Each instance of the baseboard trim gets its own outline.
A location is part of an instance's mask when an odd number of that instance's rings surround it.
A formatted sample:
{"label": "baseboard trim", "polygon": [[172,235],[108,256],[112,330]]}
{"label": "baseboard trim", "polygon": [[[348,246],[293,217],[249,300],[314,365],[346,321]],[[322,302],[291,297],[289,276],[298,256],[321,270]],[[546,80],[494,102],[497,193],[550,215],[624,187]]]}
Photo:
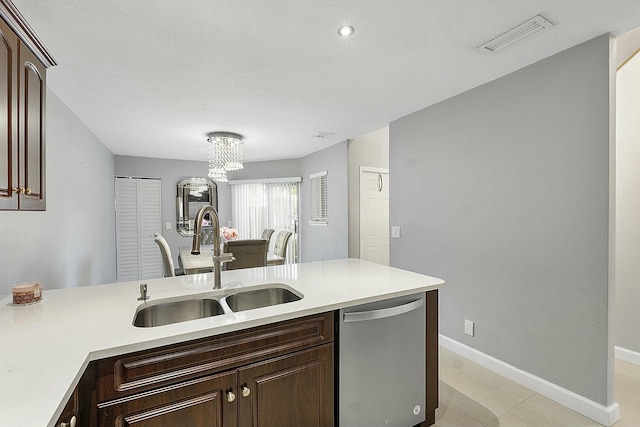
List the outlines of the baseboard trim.
{"label": "baseboard trim", "polygon": [[620,408],[616,402],[609,406],[604,406],[522,370],[452,339],[440,334],[439,341],[441,346],[462,356],[484,367],[567,407],[605,426],[611,426],[620,419]]}
{"label": "baseboard trim", "polygon": [[616,346],[615,349],[615,358],[634,364],[640,366],[640,353],[620,347]]}

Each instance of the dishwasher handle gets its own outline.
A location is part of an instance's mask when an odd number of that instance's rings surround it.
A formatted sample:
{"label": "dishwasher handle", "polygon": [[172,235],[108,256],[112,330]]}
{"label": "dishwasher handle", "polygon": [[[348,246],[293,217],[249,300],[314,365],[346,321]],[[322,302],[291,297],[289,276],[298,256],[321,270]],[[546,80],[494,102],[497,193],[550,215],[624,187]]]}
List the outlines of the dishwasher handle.
{"label": "dishwasher handle", "polygon": [[424,306],[424,298],[419,299],[402,305],[377,310],[357,312],[347,312],[343,313],[343,323],[366,321],[391,317],[410,312]]}

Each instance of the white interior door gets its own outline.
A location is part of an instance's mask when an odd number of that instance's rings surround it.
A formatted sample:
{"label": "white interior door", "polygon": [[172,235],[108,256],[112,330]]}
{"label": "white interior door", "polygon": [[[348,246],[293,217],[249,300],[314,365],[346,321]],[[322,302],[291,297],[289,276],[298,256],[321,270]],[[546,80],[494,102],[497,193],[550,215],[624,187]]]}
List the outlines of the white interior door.
{"label": "white interior door", "polygon": [[387,265],[389,264],[389,173],[387,169],[361,167],[360,172],[360,259]]}

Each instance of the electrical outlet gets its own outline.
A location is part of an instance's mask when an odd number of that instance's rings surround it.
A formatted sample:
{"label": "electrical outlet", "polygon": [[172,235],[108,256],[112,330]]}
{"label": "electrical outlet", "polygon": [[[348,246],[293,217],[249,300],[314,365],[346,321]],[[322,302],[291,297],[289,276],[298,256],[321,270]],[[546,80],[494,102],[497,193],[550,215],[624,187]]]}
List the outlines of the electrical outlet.
{"label": "electrical outlet", "polygon": [[464,330],[465,334],[469,335],[470,336],[474,336],[474,322],[465,319],[465,323]]}
{"label": "electrical outlet", "polygon": [[170,222],[166,222],[165,226],[166,230],[170,230],[171,228],[171,224]]}
{"label": "electrical outlet", "polygon": [[400,226],[391,226],[391,237],[396,238],[400,238],[401,236],[401,231]]}

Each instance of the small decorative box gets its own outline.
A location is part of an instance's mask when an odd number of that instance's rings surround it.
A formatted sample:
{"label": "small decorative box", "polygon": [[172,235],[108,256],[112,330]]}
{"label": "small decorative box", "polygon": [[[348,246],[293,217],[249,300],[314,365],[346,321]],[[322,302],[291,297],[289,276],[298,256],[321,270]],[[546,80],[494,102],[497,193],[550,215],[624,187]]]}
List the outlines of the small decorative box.
{"label": "small decorative box", "polygon": [[23,305],[38,302],[42,299],[42,287],[40,282],[29,282],[25,283],[19,284],[13,286],[13,305]]}

